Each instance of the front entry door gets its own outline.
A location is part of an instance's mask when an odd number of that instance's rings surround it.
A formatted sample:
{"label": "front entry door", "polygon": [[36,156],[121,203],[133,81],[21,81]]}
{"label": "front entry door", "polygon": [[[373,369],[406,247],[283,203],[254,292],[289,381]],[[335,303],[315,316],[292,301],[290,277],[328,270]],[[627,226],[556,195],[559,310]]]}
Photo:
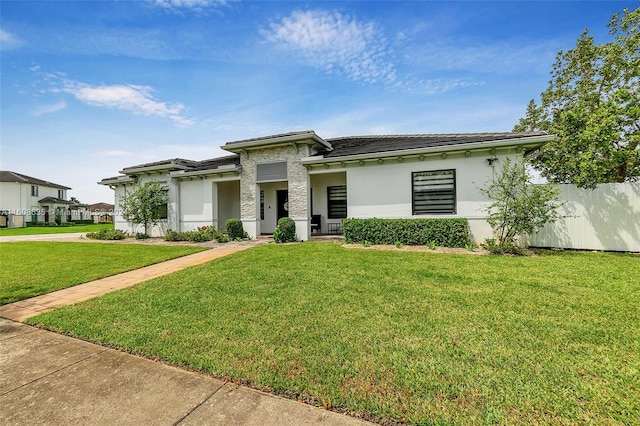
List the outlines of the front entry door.
{"label": "front entry door", "polygon": [[277,190],[277,220],[283,217],[288,217],[288,190]]}

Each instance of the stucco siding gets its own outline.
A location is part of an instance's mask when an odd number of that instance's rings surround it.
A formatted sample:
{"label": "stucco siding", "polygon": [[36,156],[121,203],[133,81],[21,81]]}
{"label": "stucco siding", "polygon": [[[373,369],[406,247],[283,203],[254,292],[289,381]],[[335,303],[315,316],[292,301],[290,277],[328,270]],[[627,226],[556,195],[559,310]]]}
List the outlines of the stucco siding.
{"label": "stucco siding", "polygon": [[[462,154],[450,155],[444,160],[440,156],[428,157],[423,160],[407,161],[387,160],[382,164],[374,164],[347,168],[348,217],[363,218],[377,217],[382,218],[434,218],[463,217],[468,219],[473,240],[480,242],[492,236],[492,232],[485,219],[487,214],[482,210],[488,205],[488,201],[479,190],[491,177],[492,169],[485,160],[489,156],[485,154],[476,154],[466,157]],[[456,214],[412,215],[412,172],[444,170],[454,169],[456,173]],[[504,160],[507,153],[497,153],[499,160]],[[519,156],[513,152],[513,156]]]}

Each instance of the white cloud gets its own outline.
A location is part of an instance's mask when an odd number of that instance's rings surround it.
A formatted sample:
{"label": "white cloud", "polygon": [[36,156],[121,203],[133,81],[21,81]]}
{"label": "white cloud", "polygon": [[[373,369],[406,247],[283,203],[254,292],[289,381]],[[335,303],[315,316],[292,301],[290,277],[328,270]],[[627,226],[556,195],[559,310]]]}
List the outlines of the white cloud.
{"label": "white cloud", "polygon": [[169,103],[157,101],[154,96],[154,91],[150,86],[130,85],[123,84],[117,85],[100,85],[94,86],[84,83],[64,79],[62,87],[54,90],[71,94],[77,99],[84,103],[93,106],[119,109],[131,112],[135,114],[168,118],[178,125],[184,127],[192,126],[195,122],[183,115],[184,105],[177,103]]}
{"label": "white cloud", "polygon": [[1,51],[16,49],[26,44],[26,42],[20,39],[14,35],[0,28],[0,49]]}
{"label": "white cloud", "polygon": [[440,94],[460,88],[465,88],[485,85],[483,81],[475,80],[471,78],[440,78],[438,79],[416,80],[407,80],[398,82],[393,86],[396,88],[412,94],[431,95]]}
{"label": "white cloud", "polygon": [[391,49],[381,29],[374,22],[361,22],[347,15],[334,11],[314,10],[316,11],[295,11],[277,23],[271,23],[268,30],[264,29],[260,32],[267,41],[301,56],[312,65],[320,67],[327,72],[341,74],[352,80],[370,83],[379,82],[393,82],[396,78],[396,70],[394,64],[390,61]]}
{"label": "white cloud", "polygon": [[58,102],[54,104],[40,106],[33,110],[31,114],[32,116],[36,117],[56,112],[66,108],[67,104],[64,100]]}

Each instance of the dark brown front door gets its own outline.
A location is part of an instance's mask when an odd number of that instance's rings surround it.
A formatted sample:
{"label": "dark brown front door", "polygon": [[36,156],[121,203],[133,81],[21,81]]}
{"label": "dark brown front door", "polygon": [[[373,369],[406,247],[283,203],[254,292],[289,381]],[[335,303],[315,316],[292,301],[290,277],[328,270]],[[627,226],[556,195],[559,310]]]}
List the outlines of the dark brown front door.
{"label": "dark brown front door", "polygon": [[288,190],[277,190],[277,220],[283,217],[288,217]]}

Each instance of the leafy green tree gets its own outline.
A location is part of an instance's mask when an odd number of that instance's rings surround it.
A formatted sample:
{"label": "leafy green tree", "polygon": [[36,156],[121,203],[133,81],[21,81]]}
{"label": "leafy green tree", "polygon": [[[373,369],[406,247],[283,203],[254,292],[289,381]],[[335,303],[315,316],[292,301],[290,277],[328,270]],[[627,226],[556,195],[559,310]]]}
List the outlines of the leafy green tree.
{"label": "leafy green tree", "polygon": [[547,143],[536,156],[530,159],[531,164],[551,182],[574,183],[581,187],[594,188],[598,183],[635,181],[640,175],[640,8],[633,11],[624,10],[622,14],[615,13],[608,25],[614,40],[597,45],[586,29],[578,39],[575,49],[559,52],[552,70],[548,88],[541,95],[541,103],[539,107],[532,99],[527,108],[526,116],[514,127],[514,131],[546,131],[557,136],[555,141]]}
{"label": "leafy green tree", "polygon": [[161,220],[166,218],[166,208],[168,200],[167,188],[157,181],[151,181],[141,185],[137,184],[131,189],[127,191],[120,201],[120,207],[123,212],[123,217],[134,224],[144,226],[145,232],[148,235],[150,231],[150,226],[154,226]]}
{"label": "leafy green tree", "polygon": [[490,213],[487,220],[497,234],[499,246],[505,248],[514,247],[518,238],[530,236],[547,223],[552,223],[561,217],[557,209],[561,206],[558,198],[559,190],[553,184],[531,184],[525,165],[521,162],[512,162],[508,157],[502,163],[502,169],[498,170],[493,166],[493,177],[486,187],[479,189],[493,202],[484,210]]}

